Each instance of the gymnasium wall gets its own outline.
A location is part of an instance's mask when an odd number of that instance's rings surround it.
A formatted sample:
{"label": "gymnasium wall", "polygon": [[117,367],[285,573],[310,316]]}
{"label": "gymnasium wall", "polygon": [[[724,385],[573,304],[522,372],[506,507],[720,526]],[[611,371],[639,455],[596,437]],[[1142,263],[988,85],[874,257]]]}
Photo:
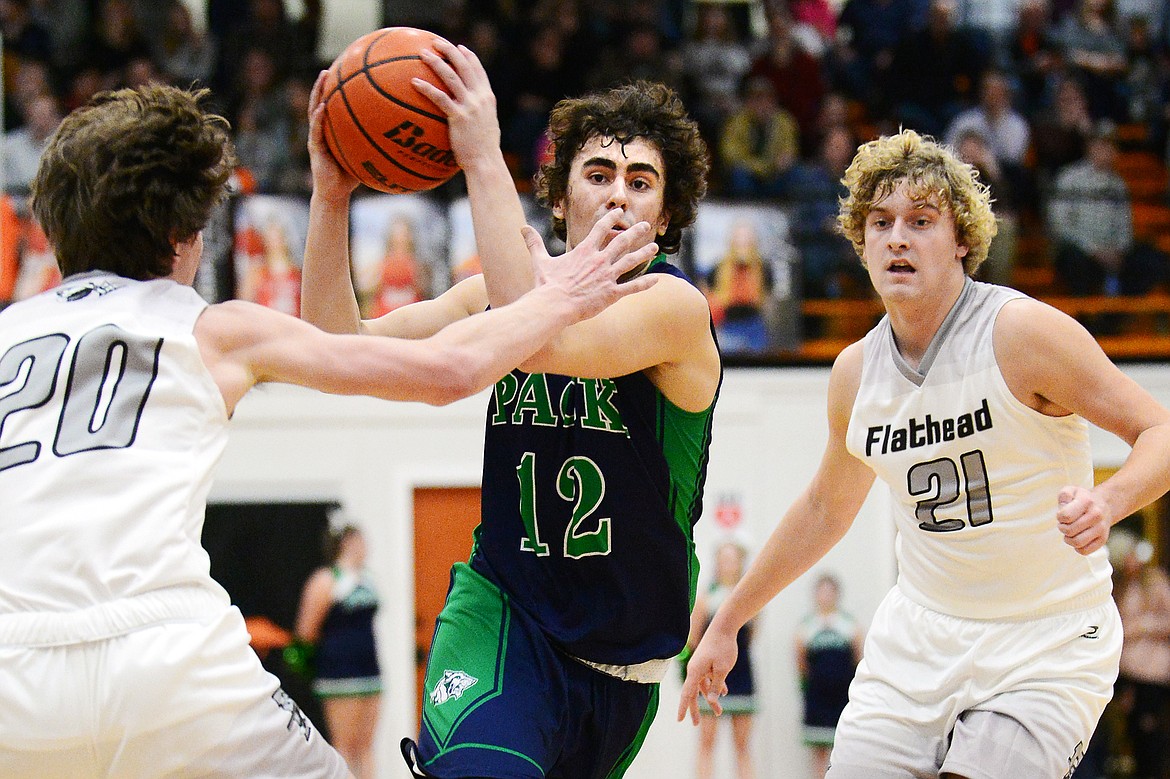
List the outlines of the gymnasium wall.
{"label": "gymnasium wall", "polygon": [[[295,388],[272,386],[253,391],[235,412],[233,438],[219,468],[212,501],[340,501],[348,515],[362,524],[370,539],[371,559],[385,602],[378,624],[381,654],[389,685],[378,735],[379,777],[403,776],[395,745],[402,736],[415,733],[412,494],[415,487],[477,486],[482,462],[482,423],[488,393],[442,408],[322,395]],[[737,534],[758,549],[775,522],[814,472],[827,435],[825,417],[826,368],[729,371],[716,417],[704,517],[697,530],[700,559],[706,564],[723,533],[715,518],[717,507],[737,506],[743,516]],[[753,744],[760,777],[803,777],[804,752],[799,739],[800,706],[792,653],[794,627],[811,602],[811,580],[820,570],[834,570],[842,579],[844,607],[867,624],[883,594],[894,581],[893,532],[878,488],[870,497],[848,535],[819,566],[775,599],[763,612],[755,647],[761,706]],[[674,673],[664,682],[658,719],[628,778],[691,777],[696,730],[674,721],[680,682]],[[1126,366],[1125,371],[1170,406],[1170,368],[1163,366]],[[1097,465],[1116,468],[1129,450],[1115,437],[1093,430]],[[722,731],[716,776],[735,776],[729,757],[730,732]]]}

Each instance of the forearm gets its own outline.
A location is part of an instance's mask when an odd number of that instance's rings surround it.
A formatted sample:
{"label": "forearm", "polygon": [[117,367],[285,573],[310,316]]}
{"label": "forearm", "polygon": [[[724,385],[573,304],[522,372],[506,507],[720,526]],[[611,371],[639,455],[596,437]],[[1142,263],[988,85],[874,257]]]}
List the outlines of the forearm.
{"label": "forearm", "polygon": [[769,538],[755,561],[713,618],[711,626],[733,635],[781,591],[813,566],[841,539],[849,526],[849,522],[833,522],[823,508],[819,510],[806,492],[786,513]]}
{"label": "forearm", "polygon": [[470,198],[472,218],[489,301],[494,308],[511,303],[533,288],[535,282],[531,258],[520,232],[526,222],[524,212],[511,175],[500,151],[496,148],[471,162],[464,169]]}
{"label": "forearm", "polygon": [[493,384],[540,349],[554,335],[577,319],[575,307],[564,292],[547,285],[532,290],[514,302],[453,323],[429,340],[449,355],[448,359],[463,369],[462,395],[472,394]]}
{"label": "forearm", "polygon": [[301,318],[328,332],[341,333],[357,333],[360,329],[360,313],[350,273],[348,229],[348,200],[328,200],[314,193],[310,202],[309,222],[302,275]]}
{"label": "forearm", "polygon": [[1120,469],[1097,488],[1105,495],[1115,523],[1148,505],[1170,490],[1170,471],[1165,466],[1170,460],[1170,423],[1151,426],[1143,431],[1134,442],[1132,450]]}

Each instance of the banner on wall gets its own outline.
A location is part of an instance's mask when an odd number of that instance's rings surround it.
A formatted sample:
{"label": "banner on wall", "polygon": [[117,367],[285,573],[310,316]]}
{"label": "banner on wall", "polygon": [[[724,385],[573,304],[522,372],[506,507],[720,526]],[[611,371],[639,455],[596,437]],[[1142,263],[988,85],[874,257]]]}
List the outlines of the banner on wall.
{"label": "banner on wall", "polygon": [[237,199],[234,211],[234,250],[235,298],[260,304],[293,316],[299,316],[300,304],[301,272],[309,219],[308,198],[296,196],[270,195],[253,195]]}
{"label": "banner on wall", "polygon": [[352,253],[354,284],[363,318],[376,318],[404,305],[436,297],[452,286],[448,259],[449,226],[446,209],[434,199],[420,195],[398,194],[376,194],[354,200],[351,211]]}
{"label": "banner on wall", "polygon": [[61,278],[55,256],[43,231],[29,213],[26,199],[3,194],[0,198],[0,305],[22,300],[54,287],[60,282]]}
{"label": "banner on wall", "polygon": [[783,208],[768,205],[707,201],[700,206],[693,230],[691,250],[695,279],[707,297],[711,306],[721,350],[726,354],[763,355],[798,348],[801,337],[799,255],[789,239],[789,217]]}

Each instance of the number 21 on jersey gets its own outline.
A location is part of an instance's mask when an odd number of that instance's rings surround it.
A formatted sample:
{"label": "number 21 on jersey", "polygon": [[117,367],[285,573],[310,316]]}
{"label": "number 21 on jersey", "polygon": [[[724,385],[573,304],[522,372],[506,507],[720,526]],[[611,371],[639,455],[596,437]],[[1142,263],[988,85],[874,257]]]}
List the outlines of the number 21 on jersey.
{"label": "number 21 on jersey", "polygon": [[[920,529],[931,532],[953,532],[968,526],[976,527],[990,523],[993,519],[991,499],[984,457],[980,449],[961,454],[958,465],[949,457],[915,464],[907,471],[907,485],[910,496],[919,498],[916,509]],[[953,518],[939,519],[935,513],[938,508],[957,502],[961,495],[965,495],[967,519]],[[963,480],[960,484],[960,466]]]}

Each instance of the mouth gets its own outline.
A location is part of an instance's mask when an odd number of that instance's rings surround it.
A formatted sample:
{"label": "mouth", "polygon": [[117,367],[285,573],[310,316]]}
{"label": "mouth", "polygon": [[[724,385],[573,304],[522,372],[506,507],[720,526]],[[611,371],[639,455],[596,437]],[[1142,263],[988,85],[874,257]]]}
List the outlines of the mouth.
{"label": "mouth", "polygon": [[887,268],[887,272],[898,275],[911,275],[917,271],[910,262],[904,259],[895,259],[888,264]]}

